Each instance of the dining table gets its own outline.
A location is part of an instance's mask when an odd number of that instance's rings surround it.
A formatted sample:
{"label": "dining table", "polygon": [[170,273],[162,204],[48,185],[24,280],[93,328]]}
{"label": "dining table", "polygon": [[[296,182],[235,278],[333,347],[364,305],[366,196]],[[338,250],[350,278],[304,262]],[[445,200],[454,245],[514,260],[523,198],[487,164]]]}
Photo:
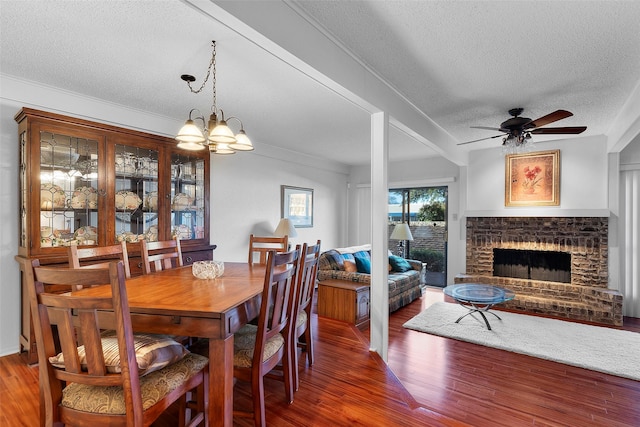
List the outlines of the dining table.
{"label": "dining table", "polygon": [[[209,339],[209,363],[208,426],[233,426],[233,381],[234,333],[248,322],[258,316],[265,275],[265,265],[233,262],[225,262],[223,275],[214,279],[200,279],[192,275],[192,266],[185,266],[130,278],[125,281],[133,331],[205,338]],[[74,291],[73,295],[111,296],[111,286],[105,285]],[[112,313],[102,312],[100,320],[105,327],[114,328]]]}

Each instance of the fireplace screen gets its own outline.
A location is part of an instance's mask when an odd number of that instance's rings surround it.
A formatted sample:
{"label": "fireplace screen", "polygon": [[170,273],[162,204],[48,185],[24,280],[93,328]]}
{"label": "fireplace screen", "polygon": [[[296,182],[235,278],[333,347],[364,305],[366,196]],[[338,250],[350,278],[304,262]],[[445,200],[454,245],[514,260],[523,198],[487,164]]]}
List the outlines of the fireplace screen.
{"label": "fireplace screen", "polygon": [[545,281],[571,283],[571,254],[566,252],[506,249],[493,249],[493,275],[495,276]]}

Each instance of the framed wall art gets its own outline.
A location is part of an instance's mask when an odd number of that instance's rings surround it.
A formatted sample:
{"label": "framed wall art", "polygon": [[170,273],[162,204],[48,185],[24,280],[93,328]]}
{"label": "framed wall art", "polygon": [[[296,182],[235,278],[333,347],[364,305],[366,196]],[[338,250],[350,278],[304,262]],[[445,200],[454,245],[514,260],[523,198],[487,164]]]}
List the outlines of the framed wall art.
{"label": "framed wall art", "polygon": [[281,218],[288,218],[296,228],[313,227],[313,189],[294,187],[281,185]]}
{"label": "framed wall art", "polygon": [[560,150],[545,151],[522,154],[507,155],[505,159],[505,206],[560,206]]}

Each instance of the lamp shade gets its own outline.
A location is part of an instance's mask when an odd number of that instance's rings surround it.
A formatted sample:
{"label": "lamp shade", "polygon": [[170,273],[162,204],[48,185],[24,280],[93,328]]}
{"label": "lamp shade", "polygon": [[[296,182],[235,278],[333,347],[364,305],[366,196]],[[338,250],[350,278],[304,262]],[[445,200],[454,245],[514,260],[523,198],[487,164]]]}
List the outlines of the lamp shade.
{"label": "lamp shade", "polygon": [[405,223],[399,223],[401,224],[396,224],[394,229],[389,239],[398,240],[406,240],[413,241],[413,237],[410,230],[409,226]]}
{"label": "lamp shade", "polygon": [[202,132],[195,124],[193,120],[189,119],[181,129],[175,139],[183,143],[201,143],[205,141],[205,138]]}
{"label": "lamp shade", "polygon": [[280,237],[288,236],[291,237],[297,237],[297,232],[292,222],[287,218],[282,218],[279,223],[274,232],[274,235]]}
{"label": "lamp shade", "polygon": [[254,149],[252,143],[246,134],[244,130],[240,130],[238,134],[235,135],[236,142],[229,144],[230,148],[241,151],[250,151]]}
{"label": "lamp shade", "polygon": [[224,120],[220,120],[216,125],[210,132],[208,139],[212,142],[219,143],[224,143],[228,144],[236,142],[236,139],[233,133]]}

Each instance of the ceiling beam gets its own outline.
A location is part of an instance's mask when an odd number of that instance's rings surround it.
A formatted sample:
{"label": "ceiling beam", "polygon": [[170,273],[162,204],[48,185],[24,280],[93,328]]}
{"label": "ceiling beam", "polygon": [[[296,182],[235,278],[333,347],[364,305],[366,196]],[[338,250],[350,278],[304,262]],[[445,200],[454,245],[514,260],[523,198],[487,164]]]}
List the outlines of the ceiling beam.
{"label": "ceiling beam", "polygon": [[414,137],[417,141],[430,147],[447,159],[458,165],[466,165],[467,157],[456,145],[457,141],[423,112],[383,81],[367,67],[355,58],[327,34],[321,31],[303,16],[302,12],[287,2],[266,1],[218,1],[214,3],[208,0],[184,0],[189,4],[246,38],[274,56],[281,60],[372,114],[383,111],[388,113],[391,123]]}

